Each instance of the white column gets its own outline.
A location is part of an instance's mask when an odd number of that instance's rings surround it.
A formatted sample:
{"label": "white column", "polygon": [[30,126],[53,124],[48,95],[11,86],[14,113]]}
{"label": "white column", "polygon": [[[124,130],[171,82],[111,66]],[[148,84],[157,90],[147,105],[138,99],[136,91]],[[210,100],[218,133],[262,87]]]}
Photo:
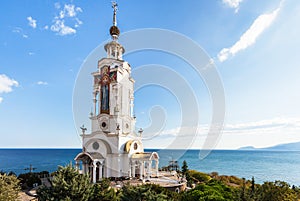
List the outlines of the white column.
{"label": "white column", "polygon": [[150,177],[152,174],[152,161],[149,161],[149,167]]}
{"label": "white column", "polygon": [[131,173],[132,173],[131,169],[132,171],[132,162],[130,162],[129,170],[128,173],[128,177],[131,178],[132,177]]}
{"label": "white column", "polygon": [[133,105],[134,107],[133,99],[133,97],[130,101],[130,116],[133,117],[134,116]]}
{"label": "white column", "polygon": [[86,174],[86,164],[83,160],[82,162],[82,173],[85,174]]}
{"label": "white column", "polygon": [[90,174],[90,167],[88,163],[85,163],[85,174]]}
{"label": "white column", "polygon": [[100,163],[99,170],[99,179],[102,179],[103,171],[103,167],[102,163]]}
{"label": "white column", "polygon": [[140,178],[138,179],[142,180],[143,178],[143,162],[140,161]]}
{"label": "white column", "polygon": [[159,175],[158,166],[159,166],[159,162],[160,161],[156,160],[155,169],[156,173],[156,177],[160,176]]}
{"label": "white column", "polygon": [[93,170],[92,175],[93,173],[92,177],[93,175],[93,183],[96,183],[96,170],[97,166],[96,161],[93,161]]}
{"label": "white column", "polygon": [[119,48],[119,53],[118,57],[121,61],[122,59],[122,48]]}
{"label": "white column", "polygon": [[116,47],[115,47],[114,51],[115,55],[114,58],[117,59],[118,59],[118,51]]}
{"label": "white column", "polygon": [[101,112],[101,102],[102,104],[101,95],[101,84],[98,89],[99,92],[97,96],[98,96],[98,112],[97,110],[98,113],[96,114],[100,114]]}
{"label": "white column", "polygon": [[147,163],[147,171],[146,169],[147,173],[146,171],[147,176],[147,180],[150,181],[151,170],[150,167],[151,169],[150,162],[149,161],[145,162]]}
{"label": "white column", "polygon": [[112,50],[110,45],[107,53],[108,53],[108,56],[106,57],[111,58],[111,56]]}
{"label": "white column", "polygon": [[97,113],[97,108],[96,104],[97,100],[97,92],[96,91],[93,93],[94,97],[93,101],[94,105],[94,114],[96,117]]}
{"label": "white column", "polygon": [[75,163],[75,168],[78,172],[79,170],[79,161],[76,160]]}
{"label": "white column", "polygon": [[119,154],[117,161],[118,161],[118,169],[116,170],[117,172],[118,177],[124,176],[121,174],[123,174],[122,171],[122,167],[123,169],[122,162],[124,162],[120,159],[122,159]]}
{"label": "white column", "polygon": [[135,163],[133,163],[131,167],[132,169],[131,173],[132,171],[132,177],[135,177]]}

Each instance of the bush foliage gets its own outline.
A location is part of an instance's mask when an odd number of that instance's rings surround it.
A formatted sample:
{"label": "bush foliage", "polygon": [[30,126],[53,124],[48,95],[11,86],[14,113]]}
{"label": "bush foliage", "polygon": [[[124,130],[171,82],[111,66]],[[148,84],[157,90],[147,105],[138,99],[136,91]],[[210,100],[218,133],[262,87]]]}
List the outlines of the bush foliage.
{"label": "bush foliage", "polygon": [[19,191],[20,191],[19,182],[19,181],[15,175],[8,175],[4,173],[0,173],[0,201],[12,201],[17,200]]}
{"label": "bush foliage", "polygon": [[195,188],[179,193],[170,191],[160,186],[152,184],[147,184],[135,186],[127,184],[124,184],[122,188],[118,189],[112,188],[109,180],[104,180],[96,184],[91,184],[89,176],[79,174],[76,170],[69,166],[60,168],[54,175],[51,188],[41,187],[37,192],[39,200],[62,200],[91,201],[96,201],[100,200],[107,201],[129,201],[133,200],[146,201],[163,201],[167,200],[190,201],[273,201],[298,201],[300,198],[300,189],[294,186],[292,187],[286,183],[281,181],[270,182],[266,182],[262,185],[256,184],[254,178],[250,181],[233,176],[220,176],[215,172],[209,175],[204,173],[193,170],[189,170],[186,163],[183,165],[184,169],[184,174],[189,180],[188,182],[195,184]]}
{"label": "bush foliage", "polygon": [[46,187],[42,187],[37,190],[38,199],[42,201],[54,200],[58,200],[73,201],[73,200],[80,201],[88,201],[91,196],[92,190],[92,186],[90,182],[90,178],[87,175],[79,174],[78,171],[70,166],[64,167],[59,167],[58,171],[55,173],[51,182],[52,187],[48,188]]}
{"label": "bush foliage", "polygon": [[190,176],[193,181],[194,182],[196,183],[201,182],[205,182],[205,183],[211,180],[211,178],[208,174],[196,171],[197,170],[189,170],[189,174]]}

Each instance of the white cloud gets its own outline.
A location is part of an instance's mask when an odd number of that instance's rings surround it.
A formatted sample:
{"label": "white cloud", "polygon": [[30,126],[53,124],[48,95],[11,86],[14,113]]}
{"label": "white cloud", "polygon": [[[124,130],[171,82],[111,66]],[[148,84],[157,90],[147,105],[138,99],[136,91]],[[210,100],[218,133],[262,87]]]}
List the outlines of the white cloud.
{"label": "white cloud", "polygon": [[[19,83],[13,79],[10,78],[4,74],[0,74],[0,94],[3,93],[7,93],[12,92],[14,86],[15,87],[19,86]],[[0,97],[0,103],[4,100],[2,99],[4,98]]]}
{"label": "white cloud", "polygon": [[27,18],[29,26],[33,27],[31,28],[36,28],[37,26],[37,20],[34,19],[30,16],[28,17]]}
{"label": "white cloud", "polygon": [[[65,4],[63,8],[62,9],[60,3],[55,3],[55,7],[59,12],[58,11],[58,16],[54,17],[53,23],[50,27],[50,30],[57,33],[57,34],[62,36],[67,35],[75,34],[76,32],[76,28],[77,28],[84,23],[81,20],[75,16],[79,13],[83,12],[81,8],[77,7],[73,4]],[[46,26],[45,29],[48,29],[48,26]],[[72,25],[69,24],[73,23],[72,24]]]}
{"label": "white cloud", "polygon": [[75,9],[75,5],[71,4],[66,4],[65,3],[64,8],[60,13],[60,17],[63,18],[66,16],[67,17],[75,17],[77,13],[78,9],[80,13],[81,10],[82,12],[81,8],[77,9]]}
{"label": "white cloud", "polygon": [[[223,134],[229,134],[236,133],[234,134],[251,133],[260,133],[262,134],[267,131],[271,132],[275,131],[279,129],[283,129],[298,130],[300,133],[300,118],[288,118],[278,117],[278,118],[249,122],[238,123],[234,124],[228,124],[224,125],[223,132]],[[211,126],[207,124],[203,124],[198,127],[199,128],[191,127],[177,127],[172,129],[164,130],[161,131],[157,134],[147,134],[150,135],[155,136],[178,137],[180,132],[182,132],[186,133],[190,136],[203,136],[207,135],[209,130]],[[189,132],[192,130],[197,130],[197,134]],[[187,137],[187,135],[184,136]]]}
{"label": "white cloud", "polygon": [[31,56],[35,55],[35,53],[33,52],[28,52],[28,55]]}
{"label": "white cloud", "polygon": [[265,120],[253,122],[247,122],[235,124],[227,124],[225,128],[223,133],[222,138],[218,146],[222,147],[226,147],[237,148],[245,146],[252,146],[260,148],[273,146],[278,144],[296,142],[300,142],[300,118],[274,118]]}
{"label": "white cloud", "polygon": [[300,119],[294,118],[273,118],[275,119],[261,120],[263,121],[250,122],[235,124],[227,124],[225,128],[225,133],[235,133],[239,134],[244,133],[255,133],[259,134],[259,133],[263,134],[267,132],[272,132],[270,133],[277,131],[281,129],[295,130],[296,129],[300,131]]}
{"label": "white cloud", "polygon": [[0,74],[0,93],[7,93],[11,92],[13,87],[15,87],[19,86],[19,83],[13,79],[12,79],[8,77],[4,74]]}
{"label": "white cloud", "polygon": [[45,30],[48,30],[49,28],[48,24],[47,26],[46,24],[44,27]]}
{"label": "white cloud", "polygon": [[57,20],[56,19],[55,24],[51,25],[51,29],[53,32],[57,32],[58,35],[62,35],[62,36],[71,34],[75,34],[76,32],[76,30],[74,28],[67,26],[64,24],[64,20]]}
{"label": "white cloud", "polygon": [[235,8],[235,12],[237,13],[239,9],[239,7],[240,3],[244,0],[222,0],[222,2],[232,8]]}
{"label": "white cloud", "polygon": [[[230,124],[226,124],[220,136],[221,136],[219,144],[216,146],[223,148],[237,148],[243,146],[250,145],[258,147],[265,147],[286,142],[293,142],[300,141],[300,118],[295,118],[280,117],[276,118],[250,122],[246,122]],[[214,135],[214,133],[209,134],[210,125],[206,124],[201,124],[198,128],[192,127],[178,127],[171,129],[164,130],[159,133],[147,134],[144,140],[146,146],[154,147],[167,147],[176,139],[180,139],[183,146],[187,145],[187,142],[194,142],[192,147],[197,148],[202,148],[204,142],[210,135],[210,137]],[[182,148],[192,148],[190,147],[179,147]],[[147,138],[147,136],[152,136],[152,138]],[[196,130],[198,132],[190,132]]]}
{"label": "white cloud", "polygon": [[40,85],[48,85],[48,83],[44,81],[39,81],[35,84]]}
{"label": "white cloud", "polygon": [[64,11],[60,11],[59,16],[60,19],[63,19],[65,16],[65,12]]}
{"label": "white cloud", "polygon": [[75,18],[76,23],[75,23],[74,27],[76,28],[83,24],[83,22],[77,18]]}
{"label": "white cloud", "polygon": [[24,38],[28,38],[28,35],[24,34],[23,29],[19,27],[14,27],[16,28],[13,28],[12,32],[15,33],[19,34],[20,35]]}
{"label": "white cloud", "polygon": [[80,7],[76,7],[75,11],[76,9],[76,12],[83,12],[83,11]]}
{"label": "white cloud", "polygon": [[226,60],[231,56],[233,56],[240,51],[245,49],[250,46],[254,44],[259,36],[269,27],[276,18],[280,10],[280,5],[277,9],[272,12],[268,14],[263,14],[258,17],[253,23],[250,28],[246,31],[234,45],[229,48],[223,48],[218,55],[218,58],[220,62],[222,62]]}

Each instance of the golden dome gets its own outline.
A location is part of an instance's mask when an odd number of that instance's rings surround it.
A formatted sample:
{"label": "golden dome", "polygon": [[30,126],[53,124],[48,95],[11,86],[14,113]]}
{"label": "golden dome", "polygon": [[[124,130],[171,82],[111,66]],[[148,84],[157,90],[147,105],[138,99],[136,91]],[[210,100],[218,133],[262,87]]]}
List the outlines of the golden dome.
{"label": "golden dome", "polygon": [[113,36],[119,36],[120,35],[120,31],[117,26],[111,26],[110,31],[110,35]]}
{"label": "golden dome", "polygon": [[125,144],[124,149],[124,151],[127,153],[129,153],[131,145],[132,144],[134,140],[130,140]]}

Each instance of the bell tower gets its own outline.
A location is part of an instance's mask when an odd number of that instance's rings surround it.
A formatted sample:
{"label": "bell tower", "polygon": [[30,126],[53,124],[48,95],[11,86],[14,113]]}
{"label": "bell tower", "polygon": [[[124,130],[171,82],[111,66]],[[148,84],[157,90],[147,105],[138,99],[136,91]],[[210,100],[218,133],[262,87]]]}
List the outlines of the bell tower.
{"label": "bell tower", "polygon": [[138,177],[141,179],[145,176],[149,179],[151,175],[151,160],[156,162],[155,170],[156,169],[155,175],[158,175],[158,154],[154,152],[152,153],[145,153],[141,139],[142,129],[136,135],[135,128],[136,119],[133,114],[134,88],[134,80],[131,76],[131,68],[128,62],[123,60],[123,55],[125,51],[124,47],[117,41],[120,34],[120,30],[117,26],[117,4],[113,2],[113,24],[109,30],[112,40],[105,45],[104,48],[107,54],[105,58],[100,59],[97,64],[97,70],[92,73],[93,79],[93,111],[90,115],[91,125],[91,134],[85,134],[86,128],[82,127],[82,142],[83,150],[75,158],[76,166],[82,173],[91,175],[93,183],[105,177],[129,177],[134,178]]}
{"label": "bell tower", "polygon": [[94,79],[93,90],[93,114],[91,115],[92,125],[92,132],[102,131],[108,135],[117,135],[120,137],[132,138],[136,137],[134,130],[135,128],[135,118],[133,114],[134,86],[134,80],[131,76],[131,67],[122,57],[125,50],[123,46],[117,42],[120,32],[117,26],[116,16],[117,8],[117,4],[113,3],[114,14],[113,15],[113,24],[110,28],[110,33],[112,40],[106,44],[104,48],[107,53],[106,58],[103,58],[98,61],[98,70],[92,74]]}

